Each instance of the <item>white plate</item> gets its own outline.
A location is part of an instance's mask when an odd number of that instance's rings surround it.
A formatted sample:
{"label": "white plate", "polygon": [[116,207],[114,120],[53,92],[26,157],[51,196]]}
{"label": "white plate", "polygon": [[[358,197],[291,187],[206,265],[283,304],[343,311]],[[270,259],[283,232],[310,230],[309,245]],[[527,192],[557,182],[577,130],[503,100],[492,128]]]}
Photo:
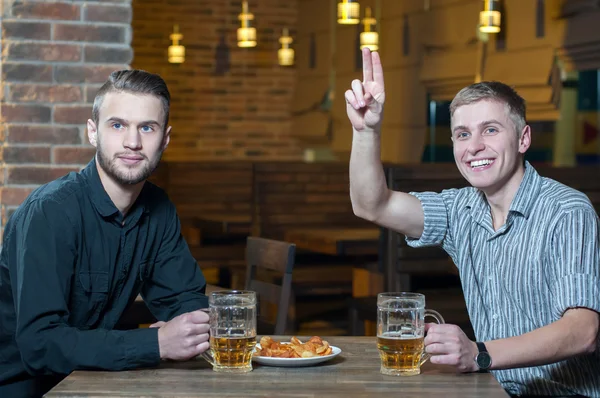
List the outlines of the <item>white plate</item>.
{"label": "white plate", "polygon": [[[262,365],[282,367],[294,367],[309,366],[317,364],[323,362],[327,361],[335,357],[341,353],[341,349],[335,346],[330,346],[332,349],[332,353],[328,355],[324,356],[318,356],[306,358],[282,358],[262,356],[253,356],[253,361]],[[256,349],[260,350],[260,344],[257,345]]]}

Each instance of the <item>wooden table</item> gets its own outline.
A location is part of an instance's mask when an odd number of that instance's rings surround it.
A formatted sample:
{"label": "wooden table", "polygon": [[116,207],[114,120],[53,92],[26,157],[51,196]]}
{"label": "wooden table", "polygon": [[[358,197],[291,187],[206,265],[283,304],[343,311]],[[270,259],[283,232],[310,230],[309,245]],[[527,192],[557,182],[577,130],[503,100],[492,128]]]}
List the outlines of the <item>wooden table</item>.
{"label": "wooden table", "polygon": [[452,369],[425,363],[421,375],[408,377],[385,376],[379,373],[380,363],[374,337],[330,337],[324,339],[343,350],[338,357],[316,366],[300,368],[280,368],[256,365],[251,373],[237,375],[213,372],[209,364],[201,359],[180,363],[162,363],[161,368],[121,372],[75,371],[45,396],[66,398],[83,397],[273,397],[375,397],[408,396],[412,397],[441,396],[448,398],[484,397],[489,398],[508,396],[491,374],[457,374]]}
{"label": "wooden table", "polygon": [[378,245],[380,232],[379,228],[334,228],[330,229],[316,228],[305,228],[286,231],[284,240],[296,244],[297,248],[324,254],[347,256],[374,255],[378,255]]}

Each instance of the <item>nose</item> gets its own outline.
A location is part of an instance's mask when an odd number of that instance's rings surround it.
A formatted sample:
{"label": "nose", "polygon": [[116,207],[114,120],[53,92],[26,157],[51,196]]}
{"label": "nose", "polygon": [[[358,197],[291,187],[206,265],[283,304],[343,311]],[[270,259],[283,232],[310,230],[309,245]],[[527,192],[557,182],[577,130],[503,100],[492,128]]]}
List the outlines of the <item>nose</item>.
{"label": "nose", "polygon": [[139,133],[136,129],[132,128],[128,128],[126,133],[124,134],[123,141],[123,146],[128,149],[134,150],[138,150],[141,149],[141,138]]}
{"label": "nose", "polygon": [[469,141],[469,144],[468,149],[469,153],[473,155],[476,154],[481,151],[485,150],[485,144],[483,139],[480,135],[476,134],[474,134]]}

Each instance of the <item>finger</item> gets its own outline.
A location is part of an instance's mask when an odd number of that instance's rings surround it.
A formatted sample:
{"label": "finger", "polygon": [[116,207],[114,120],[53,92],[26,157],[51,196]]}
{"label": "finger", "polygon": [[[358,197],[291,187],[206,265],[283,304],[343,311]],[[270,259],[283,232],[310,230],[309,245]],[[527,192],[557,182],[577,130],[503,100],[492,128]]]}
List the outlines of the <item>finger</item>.
{"label": "finger", "polygon": [[197,336],[203,334],[209,334],[210,332],[210,325],[206,323],[202,324],[198,324],[190,323],[192,324],[182,325],[181,327],[181,331],[182,335],[188,337],[192,337]]}
{"label": "finger", "polygon": [[202,333],[204,334],[199,334],[191,337],[185,342],[190,346],[197,346],[203,343],[208,342],[209,342],[210,335],[207,333]]}
{"label": "finger", "polygon": [[449,354],[450,352],[447,345],[438,343],[433,343],[435,344],[430,344],[425,347],[425,352],[434,355]]}
{"label": "finger", "polygon": [[194,324],[192,329],[191,330],[191,334],[198,335],[204,334],[208,334],[210,330],[210,325],[206,323],[202,323],[204,324]]}
{"label": "finger", "polygon": [[430,332],[425,336],[424,340],[424,344],[427,348],[428,345],[439,343],[443,343],[442,342],[438,340],[440,340],[439,336],[437,334]]}
{"label": "finger", "polygon": [[208,314],[202,310],[198,310],[188,313],[189,317],[189,321],[196,324],[207,323],[208,323],[210,318]]}
{"label": "finger", "polygon": [[458,355],[454,354],[446,354],[444,355],[432,355],[430,358],[431,363],[435,364],[446,365],[457,366],[460,362],[460,358]]}
{"label": "finger", "polygon": [[365,104],[371,104],[373,99],[373,98],[372,94],[368,91],[366,91],[364,95],[364,100]]}
{"label": "finger", "polygon": [[210,347],[210,346],[209,342],[206,341],[199,344],[195,346],[196,355],[202,354],[203,352],[207,351]]}
{"label": "finger", "polygon": [[373,81],[373,67],[371,53],[369,48],[365,48],[362,50],[363,70],[363,82],[366,83],[372,81]]}
{"label": "finger", "polygon": [[358,79],[354,79],[356,80],[353,80],[351,85],[355,97],[360,107],[364,107],[365,106],[365,102],[364,97],[365,96],[364,91],[363,85]]}
{"label": "finger", "polygon": [[378,52],[374,52],[371,56],[372,61],[372,70],[373,80],[378,84],[384,87],[384,81],[383,70],[379,54]]}
{"label": "finger", "polygon": [[424,345],[427,346],[433,344],[439,343],[440,344],[445,344],[449,343],[451,339],[451,335],[447,333],[442,333],[431,331],[426,335],[424,341]]}
{"label": "finger", "polygon": [[348,104],[357,110],[360,109],[360,106],[352,90],[346,90],[345,94],[345,98]]}
{"label": "finger", "polygon": [[424,328],[425,326],[425,332],[428,333],[431,331],[434,331],[431,329],[435,329],[436,325],[439,325],[436,323],[425,323]]}
{"label": "finger", "polygon": [[155,323],[154,323],[149,326],[149,328],[159,328],[165,325],[167,323],[163,321],[159,321]]}

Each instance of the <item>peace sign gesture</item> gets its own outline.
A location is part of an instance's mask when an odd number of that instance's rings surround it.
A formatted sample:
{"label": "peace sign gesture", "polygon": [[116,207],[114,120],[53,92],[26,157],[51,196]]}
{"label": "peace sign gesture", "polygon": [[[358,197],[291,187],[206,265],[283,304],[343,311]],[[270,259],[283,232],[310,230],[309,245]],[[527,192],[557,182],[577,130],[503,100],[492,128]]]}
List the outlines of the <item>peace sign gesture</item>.
{"label": "peace sign gesture", "polygon": [[353,126],[356,131],[373,131],[379,128],[383,117],[383,107],[385,100],[384,80],[382,67],[379,55],[376,51],[372,53],[368,48],[362,49],[363,67],[363,82],[357,79],[353,80],[351,85],[352,89],[345,92],[345,97],[347,104],[347,111],[348,117]]}

